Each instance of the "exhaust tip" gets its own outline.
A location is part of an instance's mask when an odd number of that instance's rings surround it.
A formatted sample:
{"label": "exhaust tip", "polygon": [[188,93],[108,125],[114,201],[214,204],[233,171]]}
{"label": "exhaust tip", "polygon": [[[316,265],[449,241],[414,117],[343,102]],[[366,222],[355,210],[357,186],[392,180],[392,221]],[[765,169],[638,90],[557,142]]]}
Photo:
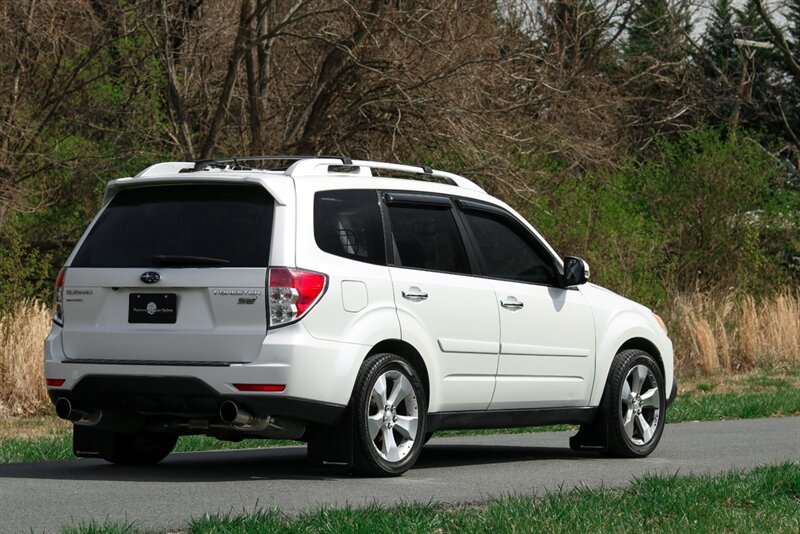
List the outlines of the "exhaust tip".
{"label": "exhaust tip", "polygon": [[70,413],[72,412],[72,408],[71,404],[69,400],[63,397],[61,397],[56,401],[55,408],[56,413],[58,417],[62,419],[69,420]]}
{"label": "exhaust tip", "polygon": [[221,404],[219,412],[220,417],[222,421],[228,424],[234,423],[239,415],[239,409],[235,402],[227,400]]}

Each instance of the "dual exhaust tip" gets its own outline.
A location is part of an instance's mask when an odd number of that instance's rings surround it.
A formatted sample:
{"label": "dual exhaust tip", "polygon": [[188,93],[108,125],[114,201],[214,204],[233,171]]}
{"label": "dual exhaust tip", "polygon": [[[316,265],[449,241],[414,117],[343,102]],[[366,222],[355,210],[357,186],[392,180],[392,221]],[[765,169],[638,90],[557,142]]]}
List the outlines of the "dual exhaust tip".
{"label": "dual exhaust tip", "polygon": [[[221,404],[219,412],[220,419],[225,423],[236,429],[252,431],[265,430],[271,422],[271,417],[261,418],[256,416],[249,411],[241,407],[232,401],[226,400]],[[102,410],[97,409],[91,410],[76,409],[67,398],[61,397],[56,401],[55,408],[56,413],[59,418],[70,421],[77,425],[92,426],[99,424],[103,414]]]}

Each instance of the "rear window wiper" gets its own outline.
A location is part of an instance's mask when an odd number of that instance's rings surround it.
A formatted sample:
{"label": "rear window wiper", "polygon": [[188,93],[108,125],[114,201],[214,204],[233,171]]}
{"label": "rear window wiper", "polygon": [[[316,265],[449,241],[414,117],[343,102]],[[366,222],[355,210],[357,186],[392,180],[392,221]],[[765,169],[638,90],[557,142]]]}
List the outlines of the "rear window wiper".
{"label": "rear window wiper", "polygon": [[151,258],[159,265],[162,266],[176,266],[199,265],[225,265],[230,263],[229,260],[218,258],[197,256],[185,255],[156,255]]}

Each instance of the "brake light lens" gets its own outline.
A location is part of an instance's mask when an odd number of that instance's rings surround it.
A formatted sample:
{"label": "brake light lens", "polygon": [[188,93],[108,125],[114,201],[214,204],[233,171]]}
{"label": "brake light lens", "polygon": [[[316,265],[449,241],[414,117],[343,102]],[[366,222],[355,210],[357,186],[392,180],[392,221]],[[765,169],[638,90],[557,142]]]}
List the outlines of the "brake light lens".
{"label": "brake light lens", "polygon": [[294,269],[280,267],[269,269],[269,277],[267,290],[269,301],[269,320],[270,326],[278,326],[288,324],[300,319],[319,299],[324,292],[327,282],[327,278],[325,274],[299,269]]}
{"label": "brake light lens", "polygon": [[49,387],[60,387],[65,383],[65,379],[55,379],[50,378],[46,379],[46,385]]}
{"label": "brake light lens", "polygon": [[66,267],[62,267],[59,272],[57,277],[55,291],[55,315],[54,320],[61,326],[63,326],[64,317],[63,306],[63,290],[67,269]]}

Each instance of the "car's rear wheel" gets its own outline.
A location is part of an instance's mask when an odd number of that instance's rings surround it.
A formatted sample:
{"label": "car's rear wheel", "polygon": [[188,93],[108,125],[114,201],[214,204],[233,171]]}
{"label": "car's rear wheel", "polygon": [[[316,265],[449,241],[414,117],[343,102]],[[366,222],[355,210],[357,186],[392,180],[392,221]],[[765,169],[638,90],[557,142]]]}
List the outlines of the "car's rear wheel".
{"label": "car's rear wheel", "polygon": [[102,457],[109,462],[122,465],[151,465],[159,462],[171,453],[176,444],[178,436],[170,434],[154,434],[150,433],[132,434],[113,433],[109,447],[101,452]]}
{"label": "car's rear wheel", "polygon": [[663,431],[666,409],[666,396],[663,376],[658,365],[651,355],[639,349],[628,349],[617,354],[612,364],[607,382],[608,394],[607,400],[608,404],[608,452],[612,455],[624,457],[643,457],[649,455],[658,445]]}
{"label": "car's rear wheel", "polygon": [[416,462],[424,442],[427,403],[424,389],[417,373],[409,362],[396,354],[384,353],[371,356],[363,364],[355,385],[351,406],[353,411],[355,436],[353,449],[354,471],[371,476],[397,476],[405,472]]}

